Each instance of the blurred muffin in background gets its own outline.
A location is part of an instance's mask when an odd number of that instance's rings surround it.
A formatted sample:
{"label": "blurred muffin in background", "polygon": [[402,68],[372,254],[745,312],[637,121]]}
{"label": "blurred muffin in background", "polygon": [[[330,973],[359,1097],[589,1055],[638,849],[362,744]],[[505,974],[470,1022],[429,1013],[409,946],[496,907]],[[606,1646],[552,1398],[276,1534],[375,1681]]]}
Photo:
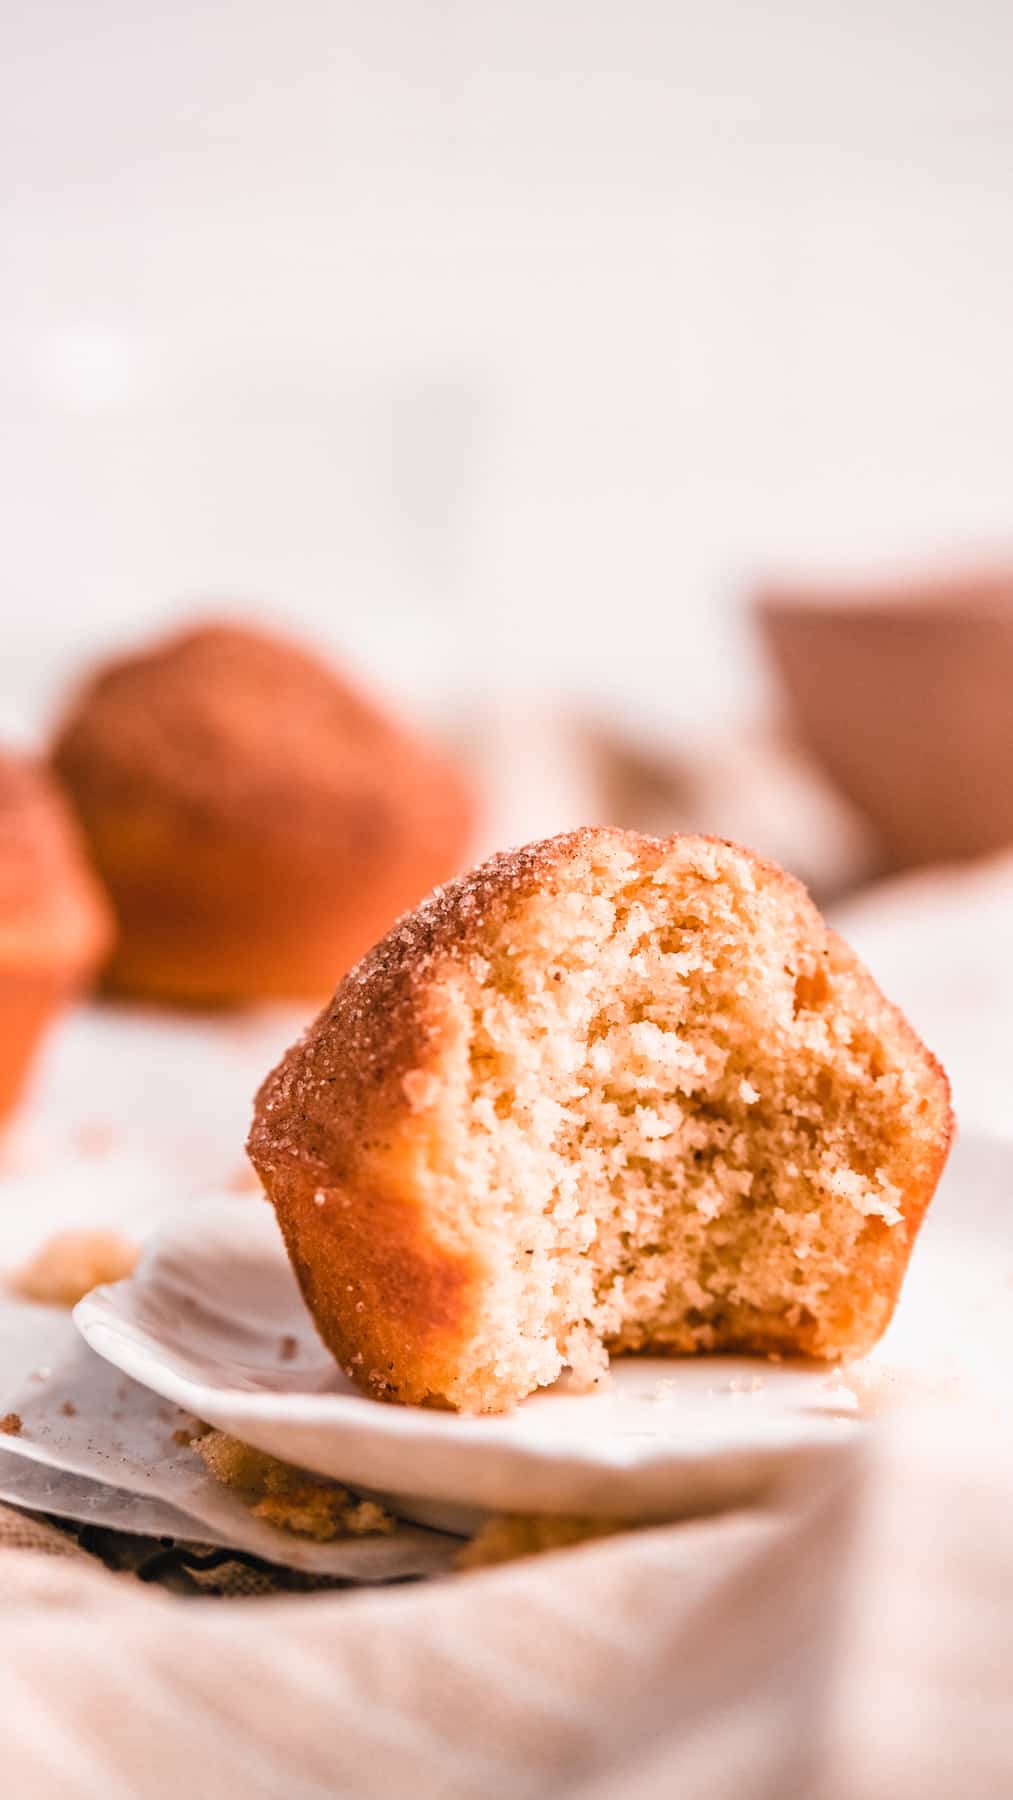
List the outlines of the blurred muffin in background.
{"label": "blurred muffin in background", "polygon": [[18,1100],[40,1040],[53,1018],[90,980],[112,944],[112,913],[91,868],[70,808],[55,779],[43,767],[26,757],[0,752],[0,1090],[0,1123],[5,1121]]}
{"label": "blurred muffin in background", "polygon": [[1013,570],[881,588],[772,588],[757,596],[757,614],[800,734],[826,770],[876,831],[886,864],[898,868],[974,857],[1013,844]]}
{"label": "blurred muffin in background", "polygon": [[183,1004],[236,1004],[258,998],[322,997],[396,917],[457,868],[469,836],[472,801],[462,779],[442,755],[391,718],[329,666],[291,643],[237,624],[208,622],[99,668],[81,691],[58,731],[52,760],[72,795],[119,917],[120,936],[105,974],[108,987],[124,994]]}

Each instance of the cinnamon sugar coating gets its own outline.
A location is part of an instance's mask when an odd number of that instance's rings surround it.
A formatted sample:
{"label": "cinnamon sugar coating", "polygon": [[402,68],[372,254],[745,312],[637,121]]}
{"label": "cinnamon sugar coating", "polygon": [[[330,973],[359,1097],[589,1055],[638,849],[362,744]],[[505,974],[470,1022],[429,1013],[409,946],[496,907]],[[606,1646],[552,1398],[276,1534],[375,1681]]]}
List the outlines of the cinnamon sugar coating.
{"label": "cinnamon sugar coating", "polygon": [[470,801],[461,779],[442,756],[387,715],[336,672],[289,642],[249,627],[223,623],[194,627],[100,669],[79,695],[59,731],[52,757],[72,792],[121,919],[121,940],[108,972],[109,985],[121,991],[198,1004],[323,994],[392,919],[458,864],[470,822]]}

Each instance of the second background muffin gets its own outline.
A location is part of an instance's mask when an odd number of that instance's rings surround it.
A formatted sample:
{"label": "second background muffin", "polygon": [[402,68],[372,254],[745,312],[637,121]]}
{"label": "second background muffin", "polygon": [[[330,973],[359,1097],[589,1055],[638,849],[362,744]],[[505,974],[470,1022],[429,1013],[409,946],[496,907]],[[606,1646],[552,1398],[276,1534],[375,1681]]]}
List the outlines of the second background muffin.
{"label": "second background muffin", "polygon": [[322,996],[397,915],[457,868],[465,850],[473,812],[467,785],[445,758],[313,655],[256,627],[213,622],[185,629],[150,648],[104,665],[84,686],[58,729],[52,760],[75,800],[96,863],[120,915],[120,939],[106,971],[106,985],[118,993],[181,1004],[222,1005],[256,1000]]}

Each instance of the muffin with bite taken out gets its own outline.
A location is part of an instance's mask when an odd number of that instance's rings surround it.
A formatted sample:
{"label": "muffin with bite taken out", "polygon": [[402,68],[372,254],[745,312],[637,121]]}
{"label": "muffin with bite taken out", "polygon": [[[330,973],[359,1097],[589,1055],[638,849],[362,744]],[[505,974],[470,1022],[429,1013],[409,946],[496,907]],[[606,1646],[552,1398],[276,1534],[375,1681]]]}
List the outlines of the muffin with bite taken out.
{"label": "muffin with bite taken out", "polygon": [[341,983],[330,1003],[260,1088],[248,1150],[276,1211],[294,1269],[320,1334],[348,1375],[375,1397],[472,1411],[503,1410],[568,1369],[587,1382],[601,1374],[609,1351],[790,1353],[833,1360],[863,1355],[887,1327],[920,1224],[945,1162],[952,1129],[947,1077],[794,879],[735,845],[691,835],[662,839],[589,828],[500,855],[436,893],[394,927]]}

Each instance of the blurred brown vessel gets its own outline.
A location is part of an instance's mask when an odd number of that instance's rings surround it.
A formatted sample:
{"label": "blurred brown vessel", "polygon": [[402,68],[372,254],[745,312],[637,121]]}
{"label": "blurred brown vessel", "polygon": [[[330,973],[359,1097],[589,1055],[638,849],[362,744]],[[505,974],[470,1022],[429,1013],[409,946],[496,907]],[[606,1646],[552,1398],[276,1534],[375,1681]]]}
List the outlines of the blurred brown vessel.
{"label": "blurred brown vessel", "polygon": [[801,737],[821,764],[876,830],[885,861],[897,868],[973,857],[1013,844],[1013,567],[884,587],[769,587],[757,595],[756,611]]}

